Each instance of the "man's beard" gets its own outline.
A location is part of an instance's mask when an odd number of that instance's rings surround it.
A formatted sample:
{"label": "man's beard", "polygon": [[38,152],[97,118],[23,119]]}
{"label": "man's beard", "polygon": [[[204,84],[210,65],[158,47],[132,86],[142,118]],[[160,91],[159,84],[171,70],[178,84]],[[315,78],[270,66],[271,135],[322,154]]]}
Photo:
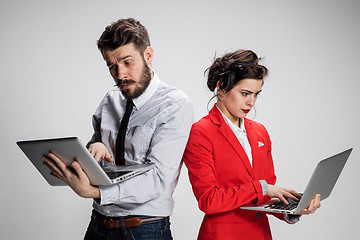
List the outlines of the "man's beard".
{"label": "man's beard", "polygon": [[[130,79],[127,79],[123,80],[119,83],[117,85],[120,89],[125,98],[130,99],[134,99],[138,97],[143,93],[150,83],[152,75],[151,72],[151,70],[144,61],[143,68],[139,82],[137,84],[134,80]],[[131,92],[131,89],[121,89],[120,87],[122,82],[127,83],[129,83],[138,85],[140,86],[136,86],[133,92]]]}

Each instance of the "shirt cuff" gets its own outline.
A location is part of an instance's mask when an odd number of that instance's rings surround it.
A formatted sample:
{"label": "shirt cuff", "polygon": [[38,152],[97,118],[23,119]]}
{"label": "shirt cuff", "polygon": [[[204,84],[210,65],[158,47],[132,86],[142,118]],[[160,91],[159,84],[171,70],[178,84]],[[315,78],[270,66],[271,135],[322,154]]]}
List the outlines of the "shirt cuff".
{"label": "shirt cuff", "polygon": [[266,195],[268,189],[268,185],[266,181],[267,180],[259,180],[260,184],[261,184],[263,196]]}
{"label": "shirt cuff", "polygon": [[100,205],[106,205],[115,203],[119,201],[120,191],[118,184],[115,184],[111,185],[104,185],[98,186],[100,191]]}

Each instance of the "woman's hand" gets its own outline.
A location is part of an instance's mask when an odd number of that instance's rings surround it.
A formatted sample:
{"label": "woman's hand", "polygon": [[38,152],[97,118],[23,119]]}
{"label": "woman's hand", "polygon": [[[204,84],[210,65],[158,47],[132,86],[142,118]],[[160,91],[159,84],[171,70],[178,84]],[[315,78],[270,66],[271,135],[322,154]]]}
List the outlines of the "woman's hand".
{"label": "woman's hand", "polygon": [[281,187],[276,186],[268,184],[268,189],[266,195],[267,195],[271,198],[275,198],[274,197],[278,198],[283,202],[286,204],[289,204],[285,197],[291,198],[292,199],[296,201],[299,201],[301,197],[301,195],[294,190],[288,189]]}
{"label": "woman's hand", "polygon": [[[268,188],[267,195],[272,198],[272,197],[276,197],[278,198],[286,204],[288,204],[288,202],[285,197],[291,198],[292,199],[296,201],[298,201],[301,199],[301,195],[295,191],[272,185],[268,185]],[[307,208],[298,213],[298,215],[307,215],[315,213],[315,212],[319,207],[320,209],[320,201],[321,197],[318,193],[313,200],[312,198],[312,200]]]}
{"label": "woman's hand", "polygon": [[100,159],[103,159],[111,163],[115,161],[114,160],[111,155],[109,151],[103,143],[99,142],[94,142],[96,143],[91,144],[88,149],[91,154],[98,163]]}
{"label": "woman's hand", "polygon": [[303,210],[299,213],[297,214],[302,215],[307,215],[315,213],[315,212],[319,207],[320,209],[320,205],[321,195],[319,194],[317,194],[313,200],[312,198],[312,200],[307,208]]}

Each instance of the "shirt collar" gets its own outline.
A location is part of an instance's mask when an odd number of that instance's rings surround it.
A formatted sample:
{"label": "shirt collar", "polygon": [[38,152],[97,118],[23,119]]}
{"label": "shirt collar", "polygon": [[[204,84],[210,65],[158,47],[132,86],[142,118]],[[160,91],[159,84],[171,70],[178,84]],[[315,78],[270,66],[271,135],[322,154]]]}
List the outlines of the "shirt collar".
{"label": "shirt collar", "polygon": [[139,109],[153,96],[157,89],[159,85],[160,81],[157,75],[153,69],[153,77],[148,86],[142,94],[138,97],[134,99],[133,100],[134,106],[137,108],[135,109]]}
{"label": "shirt collar", "polygon": [[223,117],[225,121],[233,131],[240,131],[246,133],[246,131],[244,123],[244,119],[241,120],[241,122],[240,127],[239,127],[233,123],[230,119],[228,119],[224,113],[216,106],[219,110]]}

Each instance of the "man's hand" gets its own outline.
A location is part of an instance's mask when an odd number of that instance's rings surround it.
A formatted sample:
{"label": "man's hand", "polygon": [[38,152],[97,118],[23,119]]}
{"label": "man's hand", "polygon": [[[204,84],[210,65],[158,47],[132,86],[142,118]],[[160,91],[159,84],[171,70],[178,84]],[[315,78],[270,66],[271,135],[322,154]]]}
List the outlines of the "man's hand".
{"label": "man's hand", "polygon": [[78,163],[78,162],[74,161],[71,165],[74,170],[66,166],[62,160],[53,153],[49,153],[47,156],[43,156],[44,164],[47,167],[52,171],[51,174],[52,175],[63,181],[72,188],[75,193],[82,197],[87,198],[100,198],[100,191],[98,187],[91,185],[89,180],[87,176]]}
{"label": "man's hand", "polygon": [[294,190],[290,190],[285,188],[272,185],[268,184],[268,189],[266,195],[267,195],[271,198],[275,198],[274,197],[281,199],[280,200],[286,204],[289,204],[285,197],[291,198],[292,199],[296,201],[299,201],[301,197],[301,195],[295,191]]}
{"label": "man's hand", "polygon": [[97,162],[99,162],[100,159],[103,159],[111,163],[115,161],[114,160],[111,156],[110,152],[109,151],[103,143],[99,142],[95,142],[90,145],[88,150]]}

